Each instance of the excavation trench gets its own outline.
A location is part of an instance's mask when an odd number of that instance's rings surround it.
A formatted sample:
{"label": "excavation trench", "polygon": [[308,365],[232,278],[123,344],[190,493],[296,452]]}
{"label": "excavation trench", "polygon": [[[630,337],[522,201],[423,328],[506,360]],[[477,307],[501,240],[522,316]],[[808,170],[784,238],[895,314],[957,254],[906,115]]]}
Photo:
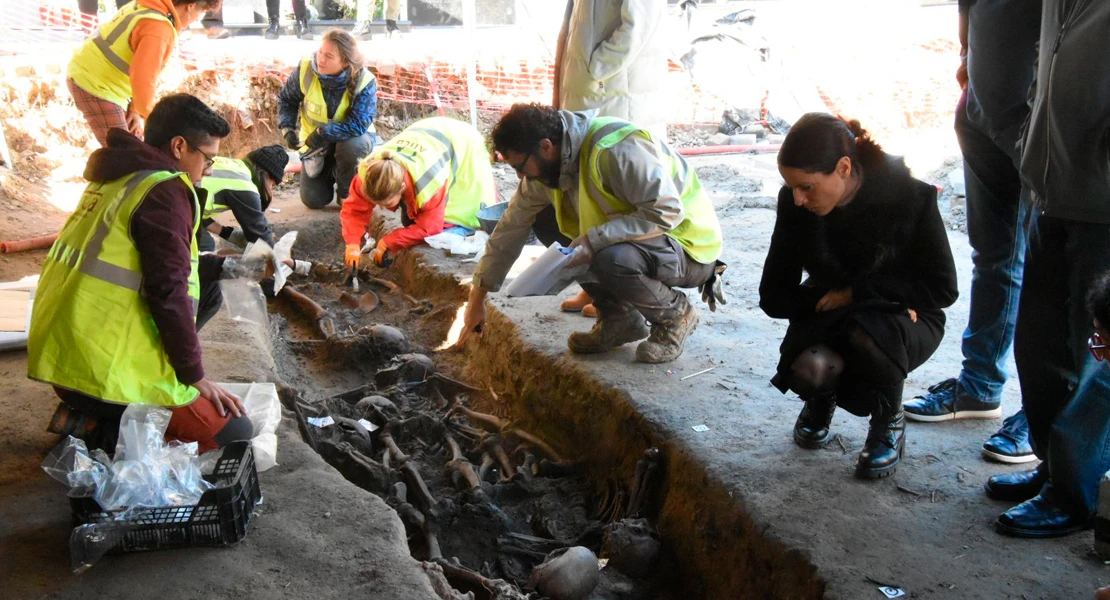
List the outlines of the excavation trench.
{"label": "excavation trench", "polygon": [[[287,386],[282,403],[296,411],[303,438],[350,481],[386,499],[405,523],[413,557],[438,563],[451,587],[479,598],[518,598],[535,590],[532,573],[553,551],[582,546],[609,561],[591,598],[821,598],[826,587],[805,553],[763,534],[768,527],[749,518],[740,499],[706,473],[696,457],[636,411],[626,392],[597,380],[570,361],[547,355],[525,345],[515,324],[493,309],[481,342],[463,350],[439,350],[465,299],[465,289],[434,253],[404,252],[390,270],[362,269],[356,292],[340,265],[317,264],[309,280],[292,281],[294,294],[284,293],[270,305],[274,357]],[[569,581],[559,584],[560,569],[541,568],[548,585],[590,585],[585,564],[578,562]],[[328,415],[334,423],[320,427],[309,421]],[[574,565],[574,553],[573,549],[557,565]]]}

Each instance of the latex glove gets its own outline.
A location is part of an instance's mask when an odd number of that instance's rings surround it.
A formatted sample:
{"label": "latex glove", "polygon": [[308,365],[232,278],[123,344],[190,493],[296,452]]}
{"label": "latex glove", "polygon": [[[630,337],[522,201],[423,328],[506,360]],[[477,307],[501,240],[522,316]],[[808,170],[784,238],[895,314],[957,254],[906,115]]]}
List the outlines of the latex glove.
{"label": "latex glove", "polygon": [[592,262],[593,254],[593,250],[588,238],[585,234],[573,240],[569,247],[575,250],[563,268],[571,268]]}
{"label": "latex glove", "polygon": [[393,263],[393,259],[389,255],[389,250],[383,240],[378,242],[377,246],[375,248],[371,253],[371,258],[374,264],[383,268],[388,268]]}
{"label": "latex glove", "polygon": [[361,255],[359,244],[347,244],[345,247],[345,264],[349,267],[358,267]]}
{"label": "latex glove", "polygon": [[704,302],[708,304],[711,312],[715,312],[717,307],[717,303],[724,304],[728,303],[722,288],[722,276],[728,265],[720,261],[716,261],[713,272],[707,281],[700,285],[698,289],[701,293],[701,297]]}
{"label": "latex glove", "polygon": [[297,133],[291,129],[285,129],[283,132],[283,138],[288,148],[295,150],[301,147]]}
{"label": "latex glove", "polygon": [[294,274],[301,276],[307,276],[311,273],[312,263],[308,261],[296,260],[292,262],[294,263],[292,267],[294,271]]}

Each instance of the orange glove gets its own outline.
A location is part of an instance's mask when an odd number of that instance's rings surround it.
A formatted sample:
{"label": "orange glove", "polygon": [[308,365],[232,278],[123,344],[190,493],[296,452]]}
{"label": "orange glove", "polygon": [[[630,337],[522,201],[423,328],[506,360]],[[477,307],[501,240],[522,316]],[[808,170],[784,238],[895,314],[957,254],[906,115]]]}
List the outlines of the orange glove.
{"label": "orange glove", "polygon": [[359,244],[347,244],[345,247],[345,264],[349,267],[358,267],[361,254]]}
{"label": "orange glove", "polygon": [[384,241],[384,240],[378,242],[377,246],[371,253],[371,258],[375,265],[385,268],[390,266],[393,261],[391,257],[389,257],[389,251]]}

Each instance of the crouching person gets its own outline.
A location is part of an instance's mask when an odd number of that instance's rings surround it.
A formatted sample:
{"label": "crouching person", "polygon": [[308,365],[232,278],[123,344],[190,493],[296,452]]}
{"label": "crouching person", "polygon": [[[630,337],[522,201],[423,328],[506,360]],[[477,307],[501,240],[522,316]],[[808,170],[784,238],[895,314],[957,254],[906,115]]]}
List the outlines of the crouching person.
{"label": "crouching person", "polygon": [[54,386],[62,402],[53,425],[65,420],[70,425],[53,431],[92,435],[91,446],[112,449],[120,417],[128,404],[149,404],[165,407],[173,413],[165,437],[198,444],[201,452],[250,437],[253,432],[239,399],[205,377],[197,331],[220,308],[218,280],[224,259],[213,255],[198,256],[197,234],[202,212],[193,188],[211,168],[222,138],[230,133],[229,124],[193,95],[177,94],[163,98],[149,114],[142,141],[121,128],[108,131],[106,147],[92,153],[83,176],[90,182],[49,253],[42,270],[28,340],[28,377]]}
{"label": "crouching person", "polygon": [[559,228],[576,250],[570,265],[589,264],[588,273],[578,281],[594,300],[598,315],[592,331],[573,333],[568,340],[570,350],[577,353],[596,353],[647,338],[637,346],[636,360],[649,363],[671,362],[681,355],[686,339],[694,330],[699,319],[686,294],[673,288],[701,287],[712,304],[719,297],[722,239],[720,224],[694,170],[666,144],[639,127],[618,119],[595,116],[594,111],[572,112],[535,104],[517,104],[501,119],[492,132],[493,147],[516,171],[522,181],[491,237],[474,277],[465,319],[465,336],[486,322],[484,297],[498,288],[521,251],[538,213],[553,205]]}
{"label": "crouching person", "polygon": [[447,231],[467,236],[479,228],[477,213],[483,202],[496,204],[497,194],[488,152],[481,134],[470,124],[446,117],[432,117],[415,122],[363,160],[341,211],[342,232],[346,243],[345,261],[348,266],[357,266],[360,257],[361,241],[369,226],[374,208],[392,211],[400,210],[403,227],[382,236],[371,256],[377,266],[387,266],[390,253],[418,245],[428,237]]}

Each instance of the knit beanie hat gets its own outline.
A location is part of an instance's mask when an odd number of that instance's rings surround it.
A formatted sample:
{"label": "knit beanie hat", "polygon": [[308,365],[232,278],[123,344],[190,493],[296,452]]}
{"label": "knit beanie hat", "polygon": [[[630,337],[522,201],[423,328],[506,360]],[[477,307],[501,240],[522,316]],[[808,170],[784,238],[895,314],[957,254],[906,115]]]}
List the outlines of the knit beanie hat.
{"label": "knit beanie hat", "polygon": [[271,145],[258,148],[250,152],[247,157],[257,168],[261,169],[271,176],[277,182],[282,181],[284,174],[285,168],[289,160],[286,150],[281,145]]}

